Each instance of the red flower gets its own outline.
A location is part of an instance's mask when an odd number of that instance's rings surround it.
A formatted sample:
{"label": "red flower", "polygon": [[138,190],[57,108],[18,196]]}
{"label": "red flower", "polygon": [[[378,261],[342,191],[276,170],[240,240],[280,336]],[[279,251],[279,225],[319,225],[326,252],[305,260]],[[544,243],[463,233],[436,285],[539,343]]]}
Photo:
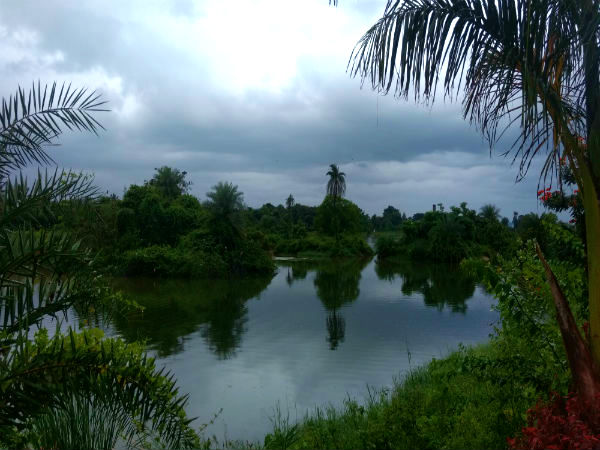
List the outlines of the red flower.
{"label": "red flower", "polygon": [[568,223],[576,223],[576,219],[572,219],[568,221],[570,222]]}
{"label": "red flower", "polygon": [[580,190],[576,189],[574,190],[574,194],[576,194],[580,192],[578,191]]}
{"label": "red flower", "polygon": [[544,193],[544,189],[540,190],[537,192],[538,197],[539,196],[542,195]]}

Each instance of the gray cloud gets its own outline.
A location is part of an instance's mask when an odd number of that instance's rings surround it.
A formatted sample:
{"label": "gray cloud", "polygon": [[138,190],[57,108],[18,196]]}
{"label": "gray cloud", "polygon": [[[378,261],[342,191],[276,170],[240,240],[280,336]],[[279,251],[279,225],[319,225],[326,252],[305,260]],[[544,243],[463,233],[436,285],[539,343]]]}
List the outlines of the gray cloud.
{"label": "gray cloud", "polygon": [[[100,188],[117,193],[130,184],[149,178],[155,166],[172,165],[188,171],[194,184],[193,192],[200,197],[221,178],[239,184],[249,204],[255,207],[265,202],[280,203],[291,191],[299,201],[317,205],[323,196],[327,164],[337,162],[348,172],[348,195],[367,212],[378,213],[390,203],[409,213],[431,208],[431,203],[457,204],[464,200],[476,208],[489,201],[499,205],[504,215],[536,208],[537,173],[534,168],[525,183],[514,184],[516,172],[505,158],[489,158],[489,149],[476,130],[463,120],[459,105],[440,102],[429,108],[375,94],[344,73],[351,47],[384,8],[381,1],[349,1],[334,10],[323,0],[284,3],[276,0],[242,0],[226,7],[216,0],[177,2],[72,2],[66,1],[47,3],[32,1],[6,3],[0,6],[0,35],[6,46],[0,58],[1,94],[8,95],[18,85],[35,81],[70,80],[76,85],[97,87],[110,102],[111,112],[100,116],[108,131],[98,137],[66,133],[52,153],[58,165],[95,172]],[[506,150],[504,142],[497,150]]]}

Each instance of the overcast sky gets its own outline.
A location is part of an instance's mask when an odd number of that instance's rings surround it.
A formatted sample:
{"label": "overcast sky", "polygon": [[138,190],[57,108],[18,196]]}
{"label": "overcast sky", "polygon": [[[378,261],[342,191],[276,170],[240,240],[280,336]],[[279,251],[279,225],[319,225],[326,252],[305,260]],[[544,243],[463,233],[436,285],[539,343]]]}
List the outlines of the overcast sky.
{"label": "overcast sky", "polygon": [[463,120],[460,105],[441,101],[430,107],[379,95],[346,74],[347,61],[354,44],[383,11],[385,0],[343,0],[338,8],[329,7],[327,0],[213,0],[59,1],[4,1],[0,6],[0,37],[4,45],[0,57],[1,94],[7,96],[19,85],[66,80],[76,85],[99,89],[112,111],[98,116],[107,129],[98,136],[67,133],[60,138],[61,146],[50,150],[58,166],[96,173],[96,182],[103,190],[122,195],[124,188],[152,177],[153,169],[166,164],[188,172],[193,194],[201,198],[217,181],[232,181],[244,192],[247,205],[281,204],[291,192],[299,203],[318,205],[324,196],[328,163],[337,163],[347,175],[347,196],[369,214],[379,213],[390,204],[409,214],[430,209],[433,202],[451,205],[466,201],[475,210],[485,203],[496,203],[504,216],[531,211],[542,212],[535,201],[540,163],[535,164],[526,180],[516,184],[517,167],[499,154],[507,148],[499,145],[492,156],[477,130]]}

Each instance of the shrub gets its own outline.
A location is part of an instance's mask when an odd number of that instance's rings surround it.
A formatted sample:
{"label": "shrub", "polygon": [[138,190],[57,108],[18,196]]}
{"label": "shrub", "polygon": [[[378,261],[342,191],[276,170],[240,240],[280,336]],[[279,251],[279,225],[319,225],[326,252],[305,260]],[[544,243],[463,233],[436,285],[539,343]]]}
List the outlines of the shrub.
{"label": "shrub", "polygon": [[377,240],[375,246],[377,255],[381,258],[392,256],[398,256],[404,254],[406,250],[400,239],[392,236],[380,236]]}
{"label": "shrub", "polygon": [[514,438],[507,438],[507,442],[512,449],[530,449],[534,450],[553,449],[595,449],[600,448],[600,396],[597,397],[596,405],[582,405],[577,396],[573,394],[565,397],[555,394],[549,403],[538,402],[534,408],[528,410],[528,426],[522,428],[521,435]]}

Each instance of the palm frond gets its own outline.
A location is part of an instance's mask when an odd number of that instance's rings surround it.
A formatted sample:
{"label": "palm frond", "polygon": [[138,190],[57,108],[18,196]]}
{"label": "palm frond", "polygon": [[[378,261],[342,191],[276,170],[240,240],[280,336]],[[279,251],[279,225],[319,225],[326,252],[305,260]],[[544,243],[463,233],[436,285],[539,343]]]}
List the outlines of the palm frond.
{"label": "palm frond", "polygon": [[40,170],[31,184],[21,173],[13,179],[9,179],[0,193],[0,229],[5,231],[24,223],[40,225],[53,219],[54,214],[52,207],[64,201],[84,201],[93,200],[97,194],[97,189],[93,185],[93,177],[70,171],[62,171],[57,169],[53,172],[46,171],[42,174]]}
{"label": "palm frond", "polygon": [[29,163],[49,163],[51,159],[43,147],[52,144],[55,138],[61,134],[64,129],[92,132],[96,134],[103,126],[93,117],[95,112],[108,111],[102,107],[107,103],[101,100],[101,95],[95,91],[88,92],[85,88],[76,89],[63,83],[60,87],[55,82],[51,86],[43,85],[38,80],[37,87],[34,82],[29,92],[19,87],[16,93],[0,104],[0,176],[5,176],[12,170],[23,167]]}
{"label": "palm frond", "polygon": [[[158,437],[166,448],[192,447],[196,442],[196,436],[189,427],[190,419],[186,418],[184,408],[187,402],[187,396],[179,394],[172,375],[157,369],[153,359],[146,356],[139,345],[129,345],[118,339],[104,339],[95,331],[85,331],[79,334],[69,331],[68,335],[58,335],[48,340],[45,333],[39,334],[34,343],[30,342],[0,361],[0,388],[3,406],[0,410],[0,431],[8,432],[12,429],[23,429],[38,417],[47,423],[69,416],[73,397],[84,396],[94,404],[103,405],[104,409],[111,409],[119,420],[118,427],[121,434],[125,436],[128,448],[136,447],[146,440]],[[109,420],[105,419],[104,424],[108,424]]]}
{"label": "palm frond", "polygon": [[596,39],[598,28],[597,20],[582,31],[577,25],[581,9],[580,3],[566,0],[503,0],[493,1],[471,0],[388,0],[383,17],[361,38],[350,56],[349,69],[352,76],[358,76],[379,91],[405,97],[411,96],[432,103],[439,84],[444,88],[444,95],[453,99],[463,94],[464,115],[482,130],[492,146],[512,126],[519,126],[522,131],[513,145],[521,159],[521,170],[526,172],[532,157],[542,150],[550,150],[543,175],[554,169],[560,153],[560,133],[582,133],[585,122],[585,110],[583,104],[582,39]]}

